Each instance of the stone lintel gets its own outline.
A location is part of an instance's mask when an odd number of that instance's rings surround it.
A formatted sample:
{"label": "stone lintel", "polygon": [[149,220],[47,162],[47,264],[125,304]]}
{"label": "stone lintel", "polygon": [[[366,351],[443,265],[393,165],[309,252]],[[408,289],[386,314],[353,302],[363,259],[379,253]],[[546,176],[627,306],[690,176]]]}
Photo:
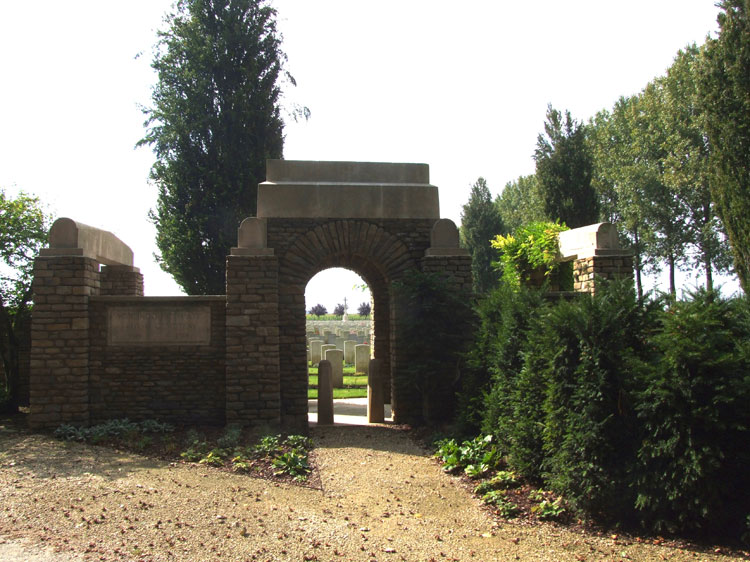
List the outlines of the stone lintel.
{"label": "stone lintel", "polygon": [[429,168],[428,164],[404,163],[365,162],[325,161],[275,160],[269,159],[266,163],[266,181],[273,183],[297,183],[301,182],[310,183],[379,184],[429,184]]}
{"label": "stone lintel", "polygon": [[439,198],[437,186],[418,184],[337,183],[321,183],[307,182],[281,183],[265,182],[258,185],[258,216],[272,218],[312,218],[423,219],[439,218]]}
{"label": "stone lintel", "polygon": [[133,252],[126,244],[110,232],[86,225],[64,217],[56,220],[51,227],[49,235],[49,248],[40,250],[40,256],[46,257],[67,256],[82,256],[89,257],[105,265],[118,265],[133,266]]}
{"label": "stone lintel", "polygon": [[429,184],[429,166],[425,164],[399,163],[313,161],[267,160],[266,181],[258,185],[257,216],[263,218],[306,218],[439,219],[439,199],[437,187]]}

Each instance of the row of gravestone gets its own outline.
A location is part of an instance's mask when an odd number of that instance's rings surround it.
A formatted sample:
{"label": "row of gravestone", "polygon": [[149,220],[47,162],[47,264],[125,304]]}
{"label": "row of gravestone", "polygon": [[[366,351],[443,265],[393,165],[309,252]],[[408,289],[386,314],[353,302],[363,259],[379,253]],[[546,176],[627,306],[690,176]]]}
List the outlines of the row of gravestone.
{"label": "row of gravestone", "polygon": [[338,348],[342,349],[343,341],[348,340],[353,340],[359,343],[368,343],[370,335],[369,329],[364,329],[353,331],[345,329],[325,329],[315,330],[309,329],[306,333],[307,339],[320,339],[329,344],[337,344]]}
{"label": "row of gravestone", "polygon": [[[322,359],[326,359],[336,364],[340,363],[343,369],[344,364],[355,366],[355,372],[360,373],[367,374],[369,370],[370,348],[369,344],[361,344],[354,340],[344,340],[340,348],[335,344],[326,344],[323,340],[317,339],[310,339],[307,350],[308,356],[308,363],[312,366],[317,365]],[[337,352],[330,357],[327,355],[332,351]]]}

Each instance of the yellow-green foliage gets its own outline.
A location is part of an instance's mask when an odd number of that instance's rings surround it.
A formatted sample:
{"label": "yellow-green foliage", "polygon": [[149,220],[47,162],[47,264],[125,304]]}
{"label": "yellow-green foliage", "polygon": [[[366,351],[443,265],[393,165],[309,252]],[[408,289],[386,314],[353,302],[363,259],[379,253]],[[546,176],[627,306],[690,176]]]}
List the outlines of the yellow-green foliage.
{"label": "yellow-green foliage", "polygon": [[490,242],[492,247],[499,251],[499,261],[494,263],[495,267],[501,270],[503,280],[512,286],[519,287],[522,281],[527,281],[530,277],[532,271],[540,267],[546,268],[545,275],[550,275],[557,269],[559,250],[558,233],[569,229],[563,224],[552,222],[533,222],[519,228],[511,235],[504,236],[498,235]]}

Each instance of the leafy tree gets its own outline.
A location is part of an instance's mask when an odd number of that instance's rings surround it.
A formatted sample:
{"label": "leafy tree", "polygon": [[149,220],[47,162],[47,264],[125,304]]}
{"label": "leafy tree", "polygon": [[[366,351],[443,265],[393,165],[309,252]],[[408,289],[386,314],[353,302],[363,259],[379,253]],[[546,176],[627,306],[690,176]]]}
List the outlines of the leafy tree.
{"label": "leafy tree", "polygon": [[750,2],[746,0],[723,0],[718,4],[722,11],[717,18],[720,28],[718,38],[707,40],[699,88],[701,94],[706,128],[711,146],[711,159],[715,176],[711,189],[732,248],[735,268],[744,291],[750,290],[750,160],[748,156],[750,152]]}
{"label": "leafy tree", "polygon": [[366,302],[364,302],[359,305],[358,310],[358,314],[362,316],[369,316],[371,312],[371,304]]}
{"label": "leafy tree", "polygon": [[317,316],[321,316],[327,314],[327,309],[321,304],[317,304],[311,308],[309,313],[312,315]]}
{"label": "leafy tree", "polygon": [[701,60],[699,48],[694,44],[679,51],[666,75],[655,81],[661,97],[660,115],[656,116],[662,125],[663,130],[668,131],[664,168],[665,184],[685,208],[688,220],[684,224],[687,240],[692,250],[686,253],[686,267],[693,269],[703,269],[705,276],[705,286],[708,291],[713,290],[713,271],[727,271],[731,263],[730,252],[722,224],[718,217],[710,188],[711,178],[709,161],[710,147],[704,126],[697,88],[697,68]]}
{"label": "leafy tree", "polygon": [[242,219],[255,214],[257,185],[263,179],[266,159],[282,157],[283,125],[279,105],[282,79],[294,80],[282,70],[286,59],[276,27],[276,12],[266,0],[178,0],[173,13],[167,15],[167,31],[159,31],[152,66],[159,76],[152,93],[153,107],[145,109],[147,133],[138,145],[151,145],[156,157],[150,176],[158,189],[157,206],[149,215],[156,226],[159,263],[188,294],[222,294],[225,290],[225,260],[231,246],[236,243],[237,229]]}
{"label": "leafy tree", "polygon": [[542,222],[547,220],[544,209],[544,205],[536,176],[532,174],[525,176],[521,176],[516,180],[507,183],[502,192],[495,200],[495,204],[498,209],[505,232],[499,232],[500,235],[515,231],[526,224],[534,222]]}
{"label": "leafy tree", "polygon": [[503,232],[503,225],[497,208],[493,203],[491,195],[484,178],[480,177],[472,186],[469,201],[463,206],[460,232],[462,244],[468,249],[472,257],[473,288],[476,293],[485,293],[497,284],[497,276],[492,268],[493,252],[490,246],[490,240],[499,234]]}
{"label": "leafy tree", "polygon": [[590,124],[588,138],[594,161],[594,173],[592,182],[599,195],[602,217],[618,226],[624,246],[633,250],[636,285],[639,301],[643,300],[642,272],[657,270],[659,263],[651,244],[653,237],[651,226],[646,219],[649,197],[648,190],[654,186],[653,182],[645,181],[646,175],[643,168],[643,161],[636,156],[634,145],[634,128],[636,97],[621,97],[615,105],[611,113],[605,110],[598,113]]}
{"label": "leafy tree", "polygon": [[549,105],[547,110],[544,135],[539,134],[534,157],[536,164],[536,175],[544,204],[545,213],[549,219],[563,221],[569,228],[575,228],[598,222],[599,217],[599,206],[596,192],[592,186],[592,160],[585,139],[585,127],[571,118],[570,112],[566,111],[564,115]]}
{"label": "leafy tree", "polygon": [[4,189],[0,188],[0,258],[3,262],[0,266],[0,353],[3,368],[0,383],[0,408],[16,409],[17,405],[17,389],[19,373],[19,345],[20,331],[30,322],[30,311],[32,292],[32,277],[33,261],[39,250],[46,242],[51,218],[45,214],[38,199],[21,193],[14,198],[6,194]]}
{"label": "leafy tree", "polygon": [[334,309],[333,314],[337,316],[343,316],[345,312],[345,308],[344,305],[340,303],[336,305]]}

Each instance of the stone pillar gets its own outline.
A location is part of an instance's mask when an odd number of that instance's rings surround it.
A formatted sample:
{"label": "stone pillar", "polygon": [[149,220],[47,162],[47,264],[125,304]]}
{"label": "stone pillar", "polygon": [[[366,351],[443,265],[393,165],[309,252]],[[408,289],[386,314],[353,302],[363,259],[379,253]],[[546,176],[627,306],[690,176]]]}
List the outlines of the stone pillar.
{"label": "stone pillar", "polygon": [[368,423],[382,423],[385,421],[384,412],[384,398],[382,381],[381,376],[380,359],[371,359],[369,363],[367,415],[368,419]]}
{"label": "stone pillar", "polygon": [[35,429],[56,427],[62,423],[88,425],[89,419],[89,297],[99,294],[100,283],[99,264],[95,259],[83,256],[41,256],[36,259],[34,267],[31,358],[30,363],[30,426]]}
{"label": "stone pillar", "polygon": [[101,283],[100,294],[108,296],[113,295],[144,296],[143,277],[138,268],[124,265],[106,265],[101,267]]}
{"label": "stone pillar", "polygon": [[366,344],[360,344],[355,346],[355,373],[367,374],[369,370],[370,350],[370,346]]}
{"label": "stone pillar", "polygon": [[574,291],[596,293],[596,283],[597,279],[612,280],[626,278],[633,279],[633,256],[629,253],[623,252],[618,255],[595,255],[575,260],[573,270]]}
{"label": "stone pillar", "polygon": [[227,257],[226,354],[226,422],[247,425],[269,424],[275,426],[280,424],[279,326],[278,299],[278,259],[272,255],[236,255],[233,248],[233,254]]}
{"label": "stone pillar", "polygon": [[332,383],[334,388],[344,388],[343,375],[343,351],[336,349],[328,349],[325,355],[325,359],[331,364],[332,374]]}
{"label": "stone pillar", "polygon": [[318,378],[318,424],[327,424],[329,425],[334,423],[333,391],[332,378],[332,364],[327,360],[323,360],[319,363]]}

